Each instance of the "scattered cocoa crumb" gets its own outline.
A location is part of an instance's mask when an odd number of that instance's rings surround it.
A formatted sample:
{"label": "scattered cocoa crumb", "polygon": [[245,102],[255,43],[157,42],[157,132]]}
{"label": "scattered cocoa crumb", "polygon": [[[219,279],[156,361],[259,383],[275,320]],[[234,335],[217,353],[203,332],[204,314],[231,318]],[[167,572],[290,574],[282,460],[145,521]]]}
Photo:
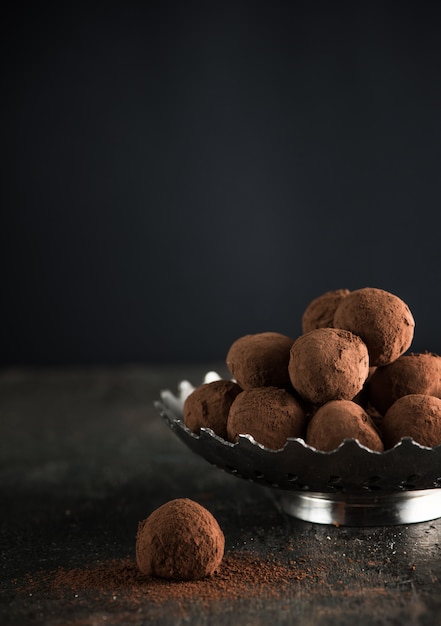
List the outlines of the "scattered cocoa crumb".
{"label": "scattered cocoa crumb", "polygon": [[285,595],[288,587],[293,583],[308,580],[312,583],[318,582],[323,572],[313,572],[301,559],[297,561],[291,560],[288,565],[282,563],[275,558],[262,558],[255,554],[241,553],[227,553],[218,571],[208,578],[196,581],[173,581],[142,575],[139,571],[134,560],[129,559],[115,560],[108,560],[90,567],[69,569],[61,568],[52,571],[29,575],[25,580],[15,581],[16,592],[29,595],[45,594],[46,597],[64,598],[68,601],[80,603],[93,597],[99,597],[107,601],[129,601],[132,606],[147,602],[158,604],[174,601],[180,604],[190,601],[196,601],[205,605],[217,600],[233,600],[244,597],[263,597],[280,598]]}

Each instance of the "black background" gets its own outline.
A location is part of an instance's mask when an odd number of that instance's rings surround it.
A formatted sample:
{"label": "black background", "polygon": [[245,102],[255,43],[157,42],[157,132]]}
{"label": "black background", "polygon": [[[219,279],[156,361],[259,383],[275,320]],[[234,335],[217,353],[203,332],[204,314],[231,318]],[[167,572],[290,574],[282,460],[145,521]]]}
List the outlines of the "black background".
{"label": "black background", "polygon": [[297,337],[302,313],[311,299],[330,289],[375,286],[394,292],[408,303],[418,324],[412,349],[441,352],[439,239],[441,187],[441,16],[438,3],[194,2],[105,3],[14,6],[15,13],[3,21],[2,209],[1,249],[3,254],[2,343],[0,361],[3,365],[188,361],[223,358],[232,340],[245,333],[272,329]]}

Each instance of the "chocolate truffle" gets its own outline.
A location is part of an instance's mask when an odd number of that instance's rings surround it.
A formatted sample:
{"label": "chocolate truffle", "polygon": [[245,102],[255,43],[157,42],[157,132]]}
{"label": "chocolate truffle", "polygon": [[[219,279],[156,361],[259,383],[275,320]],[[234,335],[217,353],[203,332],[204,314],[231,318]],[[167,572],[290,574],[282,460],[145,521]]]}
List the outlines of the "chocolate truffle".
{"label": "chocolate truffle", "polygon": [[371,419],[361,406],[349,400],[335,400],[327,403],[318,409],[312,418],[307,428],[306,443],[315,448],[322,451],[330,451],[336,449],[346,439],[356,439],[364,446],[372,450],[380,452],[384,449],[382,441]]}
{"label": "chocolate truffle", "polygon": [[397,444],[402,437],[411,437],[422,446],[433,447],[441,443],[441,399],[426,394],[411,394],[400,398],[387,411],[382,421],[382,436],[386,448],[390,448]]}
{"label": "chocolate truffle", "polygon": [[335,312],[333,322],[334,328],[343,328],[360,336],[367,346],[369,353],[370,365],[385,365],[394,361],[410,347],[413,338],[415,322],[407,305],[398,297],[384,290],[373,288],[364,288],[352,292],[342,299]]}
{"label": "chocolate truffle", "polygon": [[227,424],[227,430],[230,441],[234,442],[238,440],[239,434],[250,434],[259,443],[270,449],[279,449],[283,448],[288,437],[293,438],[299,438],[304,436],[305,422],[305,413],[295,398],[289,394],[286,390],[274,387],[262,387],[243,391],[235,400],[231,406]]}
{"label": "chocolate truffle", "polygon": [[361,390],[352,400],[366,409],[369,402],[368,393],[368,384],[373,374],[377,367],[369,367],[369,371],[368,376]]}
{"label": "chocolate truffle", "polygon": [[283,388],[290,388],[290,383],[288,373],[289,352],[294,339],[276,332],[262,332],[264,333],[251,334],[241,337],[232,344],[227,354],[226,363],[232,375],[243,389],[249,389],[257,387],[273,386]]}
{"label": "chocolate truffle", "polygon": [[333,327],[333,319],[335,311],[340,302],[344,298],[350,293],[348,289],[337,289],[339,290],[328,291],[317,298],[312,300],[304,312],[302,318],[302,328],[303,334],[318,328]]}
{"label": "chocolate truffle", "polygon": [[348,331],[341,329],[323,328],[313,330],[299,337],[293,344],[290,351],[289,374],[293,387],[303,399],[314,405],[321,405],[331,400],[340,399],[352,400],[361,390],[369,372],[369,364],[367,347],[359,337]]}
{"label": "chocolate truffle", "polygon": [[227,440],[227,434],[226,427],[229,410],[232,403],[237,396],[242,390],[236,383],[228,380],[218,380],[198,386],[185,400],[183,410],[184,422],[187,427],[196,434],[200,434],[200,428],[209,428],[213,430],[215,434]]}
{"label": "chocolate truffle", "polygon": [[194,501],[184,498],[170,501],[158,508],[146,519],[139,523],[136,540],[136,560],[139,569],[143,574],[177,580],[196,580],[212,575],[219,567],[223,558],[225,541],[223,533],[216,520],[210,512]]}
{"label": "chocolate truffle", "polygon": [[377,368],[368,382],[369,401],[383,416],[394,402],[401,397],[411,394],[421,394],[441,397],[441,356],[429,353],[403,355],[391,364]]}

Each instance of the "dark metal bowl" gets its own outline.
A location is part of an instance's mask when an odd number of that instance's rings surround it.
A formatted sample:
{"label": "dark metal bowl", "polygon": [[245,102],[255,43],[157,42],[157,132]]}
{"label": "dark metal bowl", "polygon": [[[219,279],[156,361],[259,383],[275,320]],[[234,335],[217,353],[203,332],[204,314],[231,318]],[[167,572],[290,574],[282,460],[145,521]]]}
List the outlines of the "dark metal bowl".
{"label": "dark metal bowl", "polygon": [[[288,439],[284,448],[276,451],[269,449],[258,443],[249,435],[240,435],[238,443],[231,443],[214,434],[211,429],[201,429],[201,435],[196,435],[185,426],[182,412],[185,399],[195,388],[190,381],[179,382],[177,395],[165,389],[155,406],[170,428],[191,450],[222,470],[270,488],[271,494],[284,512],[307,521],[341,525],[365,526],[415,523],[441,517],[441,445],[431,448],[423,447],[410,438],[404,438],[393,448],[384,452],[371,451],[352,438],[345,441],[333,452],[324,452],[307,445],[302,438]],[[204,383],[220,378],[215,372],[208,372]]]}

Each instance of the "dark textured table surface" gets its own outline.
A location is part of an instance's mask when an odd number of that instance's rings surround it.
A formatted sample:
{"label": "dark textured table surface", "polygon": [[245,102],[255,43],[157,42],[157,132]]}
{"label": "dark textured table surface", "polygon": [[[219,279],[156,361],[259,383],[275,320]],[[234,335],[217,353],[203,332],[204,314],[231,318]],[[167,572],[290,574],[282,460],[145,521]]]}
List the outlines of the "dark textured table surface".
{"label": "dark textured table surface", "polygon": [[[407,526],[360,528],[326,526],[303,522],[279,513],[265,489],[225,473],[193,454],[166,426],[152,405],[162,388],[176,389],[177,382],[185,377],[198,385],[205,372],[217,364],[201,366],[94,368],[78,370],[4,370],[0,376],[0,624],[67,626],[91,626],[97,624],[302,624],[313,625],[374,624],[441,624],[441,519]],[[133,589],[122,584],[114,591],[62,589],[38,583],[53,578],[56,571],[79,571],[120,561],[133,561],[137,524],[161,504],[175,497],[189,497],[201,503],[214,514],[225,533],[227,554],[248,554],[263,562],[275,557],[287,567],[305,568],[309,575],[285,580],[282,594],[273,593],[278,584],[276,574],[271,593],[264,586],[233,597],[200,602],[197,594],[185,599],[171,593],[168,599],[151,601],[148,591],[131,602]]]}

